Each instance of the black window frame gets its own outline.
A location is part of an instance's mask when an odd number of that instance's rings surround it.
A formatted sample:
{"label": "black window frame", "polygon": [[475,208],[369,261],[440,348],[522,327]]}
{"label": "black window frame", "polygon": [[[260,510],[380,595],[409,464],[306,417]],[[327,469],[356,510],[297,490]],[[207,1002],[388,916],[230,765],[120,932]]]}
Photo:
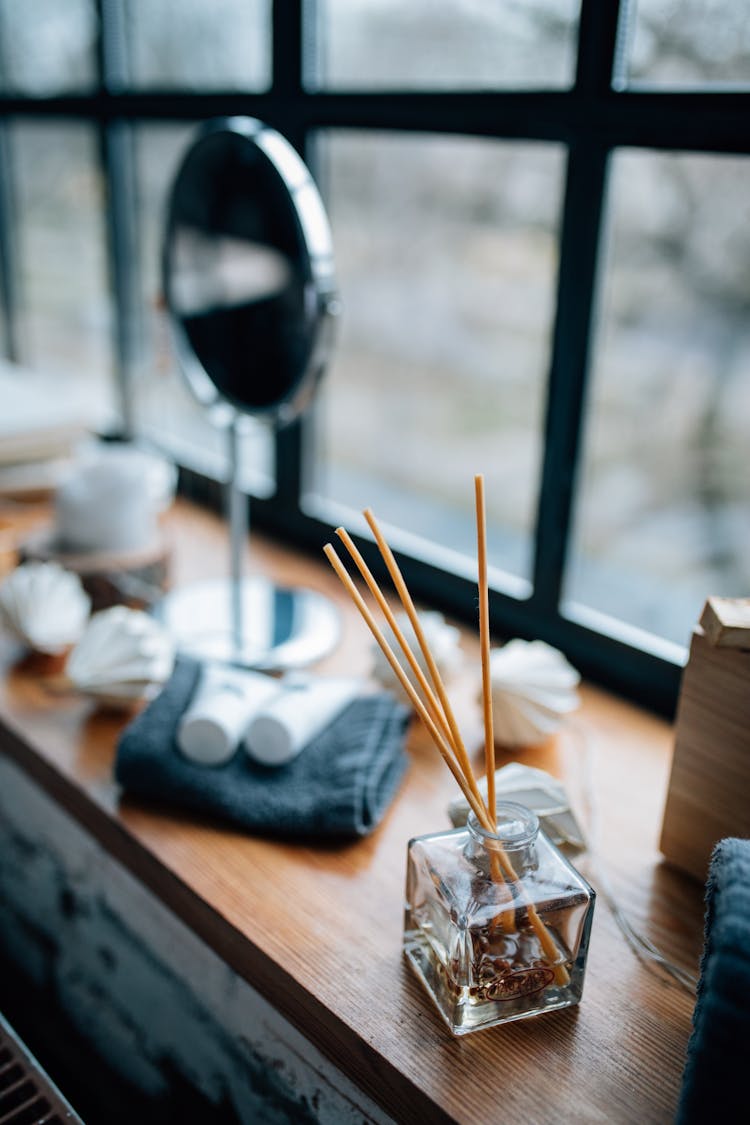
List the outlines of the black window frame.
{"label": "black window frame", "polygon": [[[484,92],[315,90],[304,86],[310,23],[305,17],[305,0],[272,0],[271,84],[265,92],[190,92],[128,89],[120,0],[98,0],[98,85],[91,93],[42,97],[0,94],[0,298],[6,326],[4,346],[7,358],[17,358],[17,306],[11,158],[7,124],[12,119],[75,119],[96,126],[107,199],[108,261],[115,309],[114,362],[125,434],[132,430],[128,383],[136,349],[139,314],[136,195],[131,126],[139,123],[191,121],[227,114],[245,114],[262,119],[283,133],[314,168],[315,133],[327,128],[462,135],[506,140],[556,142],[567,150],[554,327],[548,376],[542,467],[535,525],[532,591],[526,600],[493,588],[490,607],[493,628],[498,634],[542,638],[560,647],[589,676],[665,714],[674,712],[681,672],[680,647],[647,638],[627,626],[596,629],[593,614],[579,620],[561,599],[579,471],[605,214],[608,165],[613,151],[630,148],[691,152],[749,154],[750,91],[710,88],[696,92],[658,90],[623,82],[621,0],[581,0],[575,80],[570,89]],[[282,537],[317,552],[335,524],[304,508],[309,420],[289,426],[274,438],[276,490],[271,498],[253,498],[253,519]],[[470,621],[476,617],[474,580],[399,549],[397,530],[393,542],[407,581],[419,597]],[[187,470],[181,476],[187,490],[207,496],[212,483]],[[372,543],[362,536],[357,541],[376,572],[380,564]]]}

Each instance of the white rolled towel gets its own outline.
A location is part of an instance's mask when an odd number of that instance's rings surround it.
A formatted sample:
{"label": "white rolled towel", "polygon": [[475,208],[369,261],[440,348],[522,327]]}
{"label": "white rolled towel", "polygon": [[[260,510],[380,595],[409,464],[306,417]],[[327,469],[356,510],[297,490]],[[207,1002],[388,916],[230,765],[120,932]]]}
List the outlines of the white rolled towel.
{"label": "white rolled towel", "polygon": [[85,448],[57,490],[55,501],[56,540],[63,551],[79,553],[140,551],[152,547],[157,537],[157,517],[170,501],[174,491],[177,470],[163,458],[128,443],[98,443]]}
{"label": "white rolled towel", "polygon": [[261,673],[240,670],[220,665],[206,665],[192,702],[178,724],[177,743],[184,756],[196,763],[208,766],[222,765],[233,756],[252,718],[274,697],[280,694],[282,689],[279,681]]}
{"label": "white rolled towel", "polygon": [[362,682],[356,679],[325,678],[305,680],[288,680],[283,691],[261,708],[249,722],[244,740],[244,748],[250,757],[266,766],[279,766],[292,760],[321,732],[328,727],[349,704],[362,693]]}

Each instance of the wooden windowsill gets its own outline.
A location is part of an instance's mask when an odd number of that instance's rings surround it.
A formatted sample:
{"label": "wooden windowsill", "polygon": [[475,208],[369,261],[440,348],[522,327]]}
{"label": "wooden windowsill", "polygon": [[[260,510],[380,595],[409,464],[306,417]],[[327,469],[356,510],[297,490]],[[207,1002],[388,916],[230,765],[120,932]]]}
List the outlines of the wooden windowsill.
{"label": "wooden windowsill", "polygon": [[[570,1121],[661,1122],[672,1118],[677,1101],[693,1003],[688,993],[643,967],[625,943],[604,901],[597,904],[583,1001],[580,1007],[457,1039],[452,1039],[400,955],[406,846],[411,836],[447,827],[446,807],[456,787],[423,731],[414,724],[410,738],[412,768],[383,824],[366,840],[336,847],[266,841],[166,811],[157,813],[123,797],[111,776],[115,744],[125,719],[95,710],[90,701],[55,697],[46,692],[34,660],[17,663],[18,651],[5,639],[0,648],[0,751],[8,754],[213,949],[396,1120],[410,1122]],[[598,825],[597,856],[631,921],[682,966],[696,972],[702,937],[702,888],[661,863],[657,843],[668,776],[673,732],[667,723],[597,689],[585,687],[581,713],[556,742],[522,758],[563,777],[578,809],[590,797]],[[323,591],[341,605],[344,627],[341,645],[320,670],[367,671],[370,655],[365,629],[325,561],[315,561],[254,537],[252,568],[273,573],[281,583],[307,585]],[[218,518],[180,501],[168,518],[176,583],[225,572],[226,540]],[[479,714],[466,684],[455,703],[481,769]],[[596,887],[597,867],[586,857],[578,864]],[[465,637],[469,660],[477,656],[473,638]]]}

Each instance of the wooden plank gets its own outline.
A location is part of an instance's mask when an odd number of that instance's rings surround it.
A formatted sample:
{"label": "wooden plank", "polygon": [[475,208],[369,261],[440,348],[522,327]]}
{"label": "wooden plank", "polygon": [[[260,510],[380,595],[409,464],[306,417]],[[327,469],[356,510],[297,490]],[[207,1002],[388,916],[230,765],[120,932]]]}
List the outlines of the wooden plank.
{"label": "wooden plank", "polygon": [[688,663],[683,677],[676,723],[675,749],[661,838],[661,849],[669,861],[702,881],[706,875],[712,849],[719,840],[727,836],[750,837],[750,651],[731,647],[715,647],[700,626],[693,633]]}
{"label": "wooden plank", "polygon": [[[14,664],[14,649],[6,645],[0,656],[7,673],[0,683],[1,746],[206,942],[398,1122],[495,1122],[501,1118],[530,1122],[662,1122],[673,1118],[692,1013],[692,997],[644,969],[624,942],[603,902],[597,905],[584,999],[580,1007],[453,1040],[400,956],[406,844],[411,836],[449,826],[446,809],[456,786],[419,728],[410,738],[411,770],[382,826],[368,839],[339,846],[264,840],[124,799],[111,778],[114,747],[123,719],[95,711],[89,702],[48,696],[32,663]],[[682,966],[696,970],[702,931],[702,890],[659,862],[656,841],[669,767],[671,732],[667,724],[595,689],[585,687],[583,711],[559,740],[523,758],[565,778],[580,808],[583,793],[594,799],[600,827],[598,850],[617,895],[633,922]],[[345,623],[341,647],[322,667],[365,672],[371,660],[361,624],[326,565],[254,538],[252,567],[274,573],[279,581],[313,586],[338,600]],[[170,522],[177,581],[224,572],[224,539],[216,519],[180,503]],[[455,704],[478,770],[481,766],[481,730],[473,676],[460,685]],[[596,886],[596,868],[588,859],[578,865]],[[474,639],[464,638],[469,661],[477,659]]]}
{"label": "wooden plank", "polygon": [[750,598],[731,598],[711,597],[707,601],[699,623],[709,641],[713,646],[737,649],[750,649]]}

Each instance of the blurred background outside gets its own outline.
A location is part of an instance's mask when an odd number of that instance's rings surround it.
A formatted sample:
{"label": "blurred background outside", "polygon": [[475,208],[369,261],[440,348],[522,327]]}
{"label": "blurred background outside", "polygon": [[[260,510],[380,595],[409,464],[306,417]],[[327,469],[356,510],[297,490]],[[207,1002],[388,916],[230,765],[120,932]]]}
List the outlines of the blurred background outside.
{"label": "blurred background outside", "polygon": [[[309,495],[358,509],[370,504],[383,520],[459,552],[474,553],[472,474],[486,474],[493,564],[518,579],[529,580],[558,262],[558,232],[567,157],[563,146],[408,133],[320,130],[311,156],[332,220],[343,308],[339,347],[316,411]],[[750,595],[750,158],[619,149],[612,156],[584,448],[565,598],[684,644],[707,594]],[[333,89],[569,88],[574,78],[578,4],[572,0],[443,0],[322,0],[309,27],[309,85]],[[86,385],[110,416],[114,406],[105,211],[95,126],[73,121],[15,119],[7,130],[18,224],[15,234],[21,290],[21,361]],[[141,300],[134,382],[137,425],[185,460],[221,465],[221,438],[207,424],[176,376],[160,301],[159,258],[166,192],[194,125],[152,122],[132,126],[139,218],[136,258]],[[270,77],[270,4],[259,0],[132,0],[123,4],[129,82],[134,89],[263,90]],[[622,35],[620,85],[644,81],[661,89],[705,88],[720,83],[750,84],[750,9],[745,0],[639,0]],[[0,5],[0,58],[4,90],[33,95],[87,90],[94,80],[95,9],[90,0],[4,0]],[[269,471],[270,440],[252,425],[247,444],[247,472]]]}

